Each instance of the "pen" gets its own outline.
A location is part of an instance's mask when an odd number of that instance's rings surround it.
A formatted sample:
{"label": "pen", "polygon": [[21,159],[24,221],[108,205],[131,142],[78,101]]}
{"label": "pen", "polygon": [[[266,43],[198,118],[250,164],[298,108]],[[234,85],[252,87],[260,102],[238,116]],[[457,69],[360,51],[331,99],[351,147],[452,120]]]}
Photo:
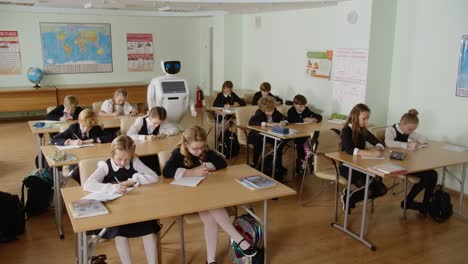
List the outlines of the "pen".
{"label": "pen", "polygon": [[120,183],[120,182],[115,175],[114,178],[117,182],[119,185]]}
{"label": "pen", "polygon": [[75,139],[81,139],[76,135],[73,131],[73,135],[77,138]]}

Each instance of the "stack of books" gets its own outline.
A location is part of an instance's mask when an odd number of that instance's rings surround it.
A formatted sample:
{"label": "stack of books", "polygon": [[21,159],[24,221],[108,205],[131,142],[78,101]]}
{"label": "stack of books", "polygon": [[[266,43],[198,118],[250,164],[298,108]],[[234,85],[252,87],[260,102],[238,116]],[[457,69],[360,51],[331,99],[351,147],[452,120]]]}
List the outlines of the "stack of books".
{"label": "stack of books", "polygon": [[393,175],[404,174],[408,172],[409,171],[405,168],[390,162],[386,162],[388,163],[384,163],[380,164],[370,167],[370,169],[378,172],[390,175]]}

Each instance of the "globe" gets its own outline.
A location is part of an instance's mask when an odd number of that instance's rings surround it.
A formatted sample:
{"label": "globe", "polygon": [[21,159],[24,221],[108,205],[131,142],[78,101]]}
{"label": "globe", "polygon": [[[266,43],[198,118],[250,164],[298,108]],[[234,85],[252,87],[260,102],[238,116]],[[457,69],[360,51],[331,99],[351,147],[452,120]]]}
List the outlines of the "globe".
{"label": "globe", "polygon": [[27,76],[29,80],[30,81],[35,84],[34,88],[38,88],[40,87],[39,84],[43,78],[44,76],[44,74],[42,70],[38,68],[34,67],[30,67],[27,72]]}

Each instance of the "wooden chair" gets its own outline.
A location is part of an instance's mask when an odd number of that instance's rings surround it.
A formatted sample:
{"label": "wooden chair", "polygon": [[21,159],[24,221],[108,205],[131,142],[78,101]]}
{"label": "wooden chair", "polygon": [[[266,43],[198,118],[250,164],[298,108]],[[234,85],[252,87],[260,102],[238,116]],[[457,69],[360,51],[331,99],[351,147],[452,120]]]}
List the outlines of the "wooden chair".
{"label": "wooden chair", "polygon": [[[394,177],[392,186],[388,189],[391,189],[393,195],[396,195],[395,188],[398,185],[402,183],[407,179],[410,183],[415,184],[419,183],[420,181],[419,177],[404,175],[399,175],[395,177]],[[385,145],[385,131],[387,127],[376,127],[372,129],[372,133],[378,138],[381,143]]]}
{"label": "wooden chair", "polygon": [[254,114],[257,109],[257,106],[253,106],[249,105],[251,106],[239,107],[235,109],[237,130],[238,141],[240,145],[246,147],[246,164],[249,164],[249,148],[253,148],[252,144],[248,144],[247,139],[248,131],[247,127],[250,119]]}
{"label": "wooden chair", "polygon": [[100,102],[93,102],[92,104],[92,108],[93,110],[97,115],[100,111],[103,103],[102,101]]}
{"label": "wooden chair", "polygon": [[210,133],[212,129],[215,124],[215,120],[214,115],[212,112],[207,110],[207,107],[212,107],[215,97],[213,96],[205,96],[204,99],[204,105],[202,123],[202,127],[204,127],[206,125],[210,126],[209,127],[209,129],[207,133],[208,134]]}
{"label": "wooden chair", "polygon": [[[332,160],[325,156],[326,153],[335,152],[340,151],[340,134],[338,130],[326,130],[324,131],[316,131],[311,133],[311,142],[313,153],[313,172],[316,177],[327,180],[332,181],[336,181],[336,175],[339,175],[338,179],[338,183],[343,185],[347,185],[347,180],[339,174],[338,167],[336,167]],[[307,165],[304,171],[299,196],[299,201],[302,202],[302,196],[304,184],[305,177],[307,172],[311,165],[308,160]],[[315,197],[322,193],[324,189],[322,189],[319,193],[314,196]]]}
{"label": "wooden chair", "polygon": [[137,116],[133,117],[129,116],[128,118],[127,116],[125,117],[120,118],[120,134],[122,135],[126,135],[129,129],[133,124],[138,117]]}
{"label": "wooden chair", "polygon": [[291,106],[283,104],[282,105],[278,105],[277,108],[278,111],[282,114],[287,117],[288,110],[289,110]]}
{"label": "wooden chair", "polygon": [[49,106],[48,108],[47,106],[46,112],[47,114],[54,110],[57,106]]}

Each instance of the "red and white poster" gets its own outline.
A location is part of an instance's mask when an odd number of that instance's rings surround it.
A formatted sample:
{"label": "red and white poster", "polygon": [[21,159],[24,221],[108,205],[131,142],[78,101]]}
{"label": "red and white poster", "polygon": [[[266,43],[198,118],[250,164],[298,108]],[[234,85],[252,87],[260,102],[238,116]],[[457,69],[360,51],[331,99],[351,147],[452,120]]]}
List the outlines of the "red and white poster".
{"label": "red and white poster", "polygon": [[128,65],[128,72],[134,72],[153,71],[154,60],[153,43],[153,38],[152,34],[138,33],[127,33],[127,43]]}
{"label": "red and white poster", "polygon": [[21,66],[20,51],[19,44],[18,31],[0,31],[0,75],[4,75],[21,74]]}

